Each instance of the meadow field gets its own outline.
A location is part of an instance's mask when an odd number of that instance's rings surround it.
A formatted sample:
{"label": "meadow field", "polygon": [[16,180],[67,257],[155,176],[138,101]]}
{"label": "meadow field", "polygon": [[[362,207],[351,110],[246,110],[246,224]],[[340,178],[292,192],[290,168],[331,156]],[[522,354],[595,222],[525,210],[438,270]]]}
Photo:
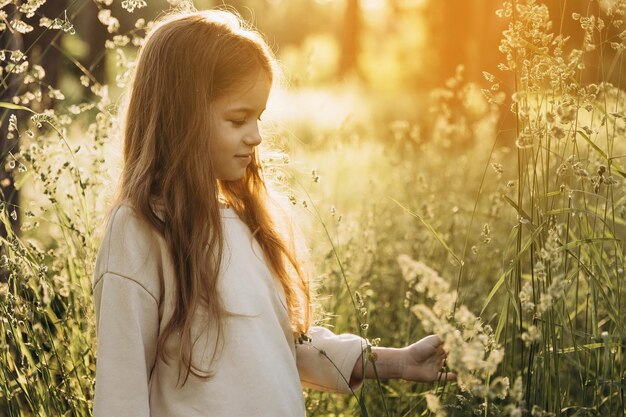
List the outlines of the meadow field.
{"label": "meadow field", "polygon": [[[352,416],[508,416],[609,417],[626,415],[626,320],[625,256],[626,242],[626,92],[608,76],[590,82],[585,72],[589,55],[615,52],[620,66],[626,46],[625,1],[589,1],[588,14],[559,15],[539,0],[504,1],[491,17],[501,22],[498,71],[485,71],[481,81],[467,80],[464,62],[450,69],[446,80],[433,90],[383,92],[352,78],[322,85],[302,85],[286,59],[285,82],[271,95],[265,122],[264,162],[266,175],[280,192],[309,249],[318,295],[318,321],[338,332],[358,333],[377,346],[403,346],[435,332],[446,342],[448,370],[459,374],[455,383],[417,384],[393,380],[369,380],[351,396],[304,390],[309,417]],[[19,205],[2,198],[0,218],[6,232],[0,239],[0,416],[90,416],[94,387],[96,341],[91,282],[104,219],[120,170],[119,100],[148,22],[133,18],[142,1],[121,1],[122,11],[136,23],[127,33],[118,32],[106,1],[101,1],[100,21],[111,29],[106,51],[113,74],[108,83],[97,82],[79,62],[58,87],[42,83],[44,68],[28,62],[28,51],[2,50],[3,77],[18,77],[23,88],[2,98],[3,141],[20,141],[20,150],[3,155],[7,177],[0,181],[4,191],[10,180],[20,192]],[[48,28],[71,37],[63,44],[72,46],[73,25],[66,16],[48,21]],[[577,45],[559,31],[565,21],[574,22],[583,42]],[[5,17],[4,31],[28,29]],[[601,75],[611,72],[611,62],[599,64]]]}

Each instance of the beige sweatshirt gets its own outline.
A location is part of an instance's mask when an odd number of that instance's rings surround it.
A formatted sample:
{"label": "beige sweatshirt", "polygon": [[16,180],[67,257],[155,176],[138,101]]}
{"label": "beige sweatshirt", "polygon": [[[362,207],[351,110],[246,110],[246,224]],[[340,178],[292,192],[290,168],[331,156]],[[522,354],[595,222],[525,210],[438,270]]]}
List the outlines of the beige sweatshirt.
{"label": "beige sweatshirt", "polygon": [[[94,417],[204,417],[305,416],[301,384],[333,392],[350,393],[348,385],[352,370],[365,345],[364,340],[352,334],[336,335],[321,326],[310,329],[311,343],[295,344],[289,323],[283,292],[264,261],[261,250],[247,227],[231,209],[222,209],[225,246],[218,286],[226,309],[239,315],[226,318],[223,337],[223,348],[219,349],[212,369],[214,376],[209,381],[191,375],[183,387],[177,387],[178,367],[177,355],[179,344],[175,337],[170,337],[163,348],[170,359],[164,362],[157,353],[157,339],[173,311],[175,293],[173,264],[164,240],[145,222],[140,220],[130,205],[122,205],[115,210],[108,223],[97,261],[94,276],[94,295],[98,338]],[[192,327],[194,368],[206,369],[216,348],[214,326],[198,318]]]}

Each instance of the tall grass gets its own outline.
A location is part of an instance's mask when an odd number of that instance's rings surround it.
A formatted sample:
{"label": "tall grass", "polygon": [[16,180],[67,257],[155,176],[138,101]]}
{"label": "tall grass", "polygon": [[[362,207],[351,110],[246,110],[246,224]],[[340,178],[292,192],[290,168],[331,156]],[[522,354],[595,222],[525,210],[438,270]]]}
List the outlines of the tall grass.
{"label": "tall grass", "polygon": [[[69,145],[66,134],[55,115],[41,121],[36,114],[30,121],[32,128],[40,130],[18,155],[10,155],[8,164],[19,171],[15,185],[23,191],[21,207],[13,207],[3,201],[0,220],[9,234],[0,240],[3,255],[0,259],[4,279],[0,286],[0,335],[2,343],[0,410],[6,415],[64,415],[70,412],[74,415],[88,415],[93,391],[94,351],[93,347],[94,329],[91,295],[91,274],[96,246],[94,235],[96,230],[95,207],[103,161],[98,155],[103,143],[97,140],[82,146],[92,164],[87,171],[79,162],[78,149]],[[17,236],[12,231],[9,217],[16,217],[19,210],[21,235]],[[28,181],[32,183],[32,190],[23,186]],[[27,108],[14,106],[25,112]]]}
{"label": "tall grass", "polygon": [[578,20],[586,34],[582,50],[574,48],[568,53],[566,37],[553,31],[547,7],[537,2],[505,2],[501,13],[512,20],[500,45],[507,58],[502,68],[515,73],[515,90],[512,107],[517,123],[517,176],[514,193],[503,197],[520,218],[514,227],[508,264],[493,290],[507,291],[495,332],[507,349],[503,372],[513,377],[521,376],[524,388],[523,403],[526,409],[540,408],[557,416],[592,410],[600,415],[621,415],[624,411],[622,350],[625,330],[622,310],[625,300],[622,288],[626,226],[618,211],[625,197],[623,182],[626,174],[622,164],[626,147],[624,141],[624,93],[606,82],[584,85],[581,81],[584,68],[585,51],[610,48],[605,29],[622,18],[614,11],[609,11],[606,23],[598,16],[564,16]]}

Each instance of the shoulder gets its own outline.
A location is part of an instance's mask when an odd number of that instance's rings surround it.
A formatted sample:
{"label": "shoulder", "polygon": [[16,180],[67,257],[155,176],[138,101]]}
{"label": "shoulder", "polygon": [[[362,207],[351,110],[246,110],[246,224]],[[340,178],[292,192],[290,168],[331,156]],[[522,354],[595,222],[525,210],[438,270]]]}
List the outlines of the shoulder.
{"label": "shoulder", "polygon": [[136,282],[158,299],[160,292],[163,264],[167,255],[167,247],[164,240],[149,222],[141,217],[129,203],[123,203],[113,208],[110,214],[98,255],[94,272],[94,286],[96,286],[106,273],[113,274]]}

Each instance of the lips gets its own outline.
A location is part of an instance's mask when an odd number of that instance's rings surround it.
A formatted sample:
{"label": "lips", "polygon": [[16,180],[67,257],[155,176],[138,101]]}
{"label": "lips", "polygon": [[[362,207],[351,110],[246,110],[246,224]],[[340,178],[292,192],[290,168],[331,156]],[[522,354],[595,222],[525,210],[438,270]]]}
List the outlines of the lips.
{"label": "lips", "polygon": [[248,165],[252,160],[252,153],[249,153],[245,154],[239,154],[235,155],[235,159],[246,165]]}

